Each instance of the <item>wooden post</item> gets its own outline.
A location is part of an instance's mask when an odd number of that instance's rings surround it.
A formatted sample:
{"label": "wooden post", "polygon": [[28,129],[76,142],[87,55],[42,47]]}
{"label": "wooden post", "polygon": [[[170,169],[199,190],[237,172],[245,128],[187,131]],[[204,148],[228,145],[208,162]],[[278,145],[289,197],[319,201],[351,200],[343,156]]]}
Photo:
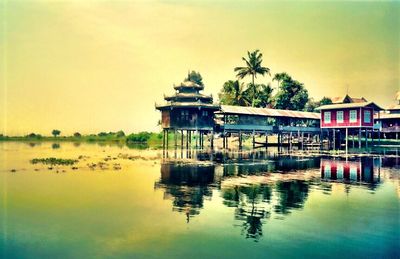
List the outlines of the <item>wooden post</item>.
{"label": "wooden post", "polygon": [[166,133],[166,149],[168,149],[169,145],[169,133],[167,128]]}
{"label": "wooden post", "polygon": [[228,135],[226,138],[226,149],[228,149]]}
{"label": "wooden post", "polygon": [[359,128],[358,139],[358,148],[361,148],[361,128]]}
{"label": "wooden post", "polygon": [[183,149],[184,139],[184,130],[181,130],[181,149]]}
{"label": "wooden post", "polygon": [[267,149],[268,147],[268,134],[266,131],[265,136],[265,145]]}
{"label": "wooden post", "polygon": [[243,132],[239,131],[239,142],[238,140],[239,144],[239,150],[242,150],[242,133]]}
{"label": "wooden post", "polygon": [[292,133],[290,130],[288,142],[289,146],[289,152],[292,148]]}
{"label": "wooden post", "polygon": [[304,132],[302,132],[301,135],[301,149],[304,150]]}
{"label": "wooden post", "polygon": [[177,147],[177,131],[175,128],[174,133],[174,146],[176,150]]}
{"label": "wooden post", "polygon": [[368,145],[368,131],[365,127],[365,146],[367,149]]}
{"label": "wooden post", "polygon": [[379,127],[378,132],[378,142],[380,146],[381,138],[381,132]]}
{"label": "wooden post", "polygon": [[214,133],[215,132],[211,131],[211,135],[210,144],[212,150],[214,147]]}
{"label": "wooden post", "polygon": [[189,130],[186,130],[186,148],[188,151],[189,147]]}
{"label": "wooden post", "polygon": [[374,130],[372,129],[370,134],[371,136],[371,146],[374,146]]}
{"label": "wooden post", "polygon": [[255,133],[253,129],[252,135],[253,149],[255,148]]}
{"label": "wooden post", "polygon": [[196,129],[195,134],[195,147],[197,150],[198,146],[198,132]]}
{"label": "wooden post", "polygon": [[163,129],[163,150],[165,150],[165,143],[166,145],[165,140],[166,142],[165,135],[165,129]]}
{"label": "wooden post", "polygon": [[336,133],[335,135],[336,130],[334,129],[332,130],[333,134],[332,137],[333,135],[333,150],[336,150]]}
{"label": "wooden post", "polygon": [[345,135],[346,133],[345,144],[346,156],[348,153],[348,128],[346,128],[345,133],[346,131]]}

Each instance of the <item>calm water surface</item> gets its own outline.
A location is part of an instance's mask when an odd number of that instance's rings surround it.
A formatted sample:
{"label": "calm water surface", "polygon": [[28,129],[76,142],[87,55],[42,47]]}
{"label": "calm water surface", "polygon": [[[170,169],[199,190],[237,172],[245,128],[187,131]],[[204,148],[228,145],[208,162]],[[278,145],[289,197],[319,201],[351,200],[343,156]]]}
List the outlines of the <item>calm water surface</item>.
{"label": "calm water surface", "polygon": [[[365,258],[399,258],[400,240],[400,189],[399,185],[400,157],[393,155],[346,159],[284,155],[278,156],[272,152],[218,153],[213,154],[190,152],[168,152],[169,158],[163,158],[162,151],[92,144],[52,143],[33,144],[21,143],[0,143],[0,258],[221,258],[314,257],[333,258],[342,257]],[[58,166],[32,165],[29,160],[42,157],[79,158],[75,171],[69,166]]]}

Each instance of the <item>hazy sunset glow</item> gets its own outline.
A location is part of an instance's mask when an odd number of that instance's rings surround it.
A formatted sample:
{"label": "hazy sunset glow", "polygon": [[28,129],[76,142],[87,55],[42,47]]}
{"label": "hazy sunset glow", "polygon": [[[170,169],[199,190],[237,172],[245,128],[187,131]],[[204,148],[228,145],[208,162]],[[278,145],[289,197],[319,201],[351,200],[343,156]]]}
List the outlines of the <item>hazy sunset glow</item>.
{"label": "hazy sunset glow", "polygon": [[[49,135],[52,129],[57,128],[67,135],[77,131],[84,133],[93,133],[122,130],[129,132],[158,130],[157,123],[161,115],[154,108],[155,102],[162,102],[163,94],[172,93],[172,86],[181,82],[189,69],[199,71],[205,80],[205,93],[212,93],[217,100],[217,94],[224,82],[235,78],[234,67],[242,64],[241,58],[249,50],[260,49],[264,56],[264,65],[270,68],[272,73],[285,71],[304,84],[313,98],[318,99],[324,96],[332,97],[346,94],[347,88],[350,95],[364,97],[384,107],[394,102],[395,93],[400,89],[400,2],[296,2],[200,1],[16,1],[0,0],[0,20],[2,24],[0,35],[0,133],[12,135],[34,132]],[[256,80],[266,83],[271,81],[270,76]]]}

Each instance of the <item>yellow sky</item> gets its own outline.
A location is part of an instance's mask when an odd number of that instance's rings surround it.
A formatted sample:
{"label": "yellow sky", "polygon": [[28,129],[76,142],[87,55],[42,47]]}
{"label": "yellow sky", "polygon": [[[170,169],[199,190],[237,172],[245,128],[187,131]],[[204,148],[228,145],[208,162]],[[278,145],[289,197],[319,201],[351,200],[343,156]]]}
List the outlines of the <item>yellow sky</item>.
{"label": "yellow sky", "polygon": [[[156,125],[160,115],[154,108],[154,103],[162,101],[163,93],[172,93],[172,85],[181,82],[189,69],[200,71],[206,85],[205,92],[216,96],[224,81],[235,78],[233,68],[242,64],[241,57],[249,50],[260,49],[264,55],[264,65],[269,67],[273,73],[285,71],[305,84],[311,96],[318,99],[324,96],[344,95],[348,84],[350,95],[362,96],[383,106],[393,103],[395,92],[400,89],[400,2],[316,2],[182,1],[22,1],[0,0],[0,20],[2,24],[0,35],[0,119],[0,132],[12,135],[34,132],[48,135],[55,127],[67,135],[76,131],[87,133],[122,130],[129,132],[145,130],[157,130]],[[258,82],[268,83],[272,78],[259,78]]]}

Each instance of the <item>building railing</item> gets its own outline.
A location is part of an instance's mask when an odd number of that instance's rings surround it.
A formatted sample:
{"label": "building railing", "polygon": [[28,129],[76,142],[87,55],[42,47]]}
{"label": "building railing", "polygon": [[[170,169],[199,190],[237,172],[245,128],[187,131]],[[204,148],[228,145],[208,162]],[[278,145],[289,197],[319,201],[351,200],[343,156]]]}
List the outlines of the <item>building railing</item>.
{"label": "building railing", "polygon": [[390,127],[382,127],[381,132],[386,133],[399,133],[400,131],[400,126],[392,126]]}

